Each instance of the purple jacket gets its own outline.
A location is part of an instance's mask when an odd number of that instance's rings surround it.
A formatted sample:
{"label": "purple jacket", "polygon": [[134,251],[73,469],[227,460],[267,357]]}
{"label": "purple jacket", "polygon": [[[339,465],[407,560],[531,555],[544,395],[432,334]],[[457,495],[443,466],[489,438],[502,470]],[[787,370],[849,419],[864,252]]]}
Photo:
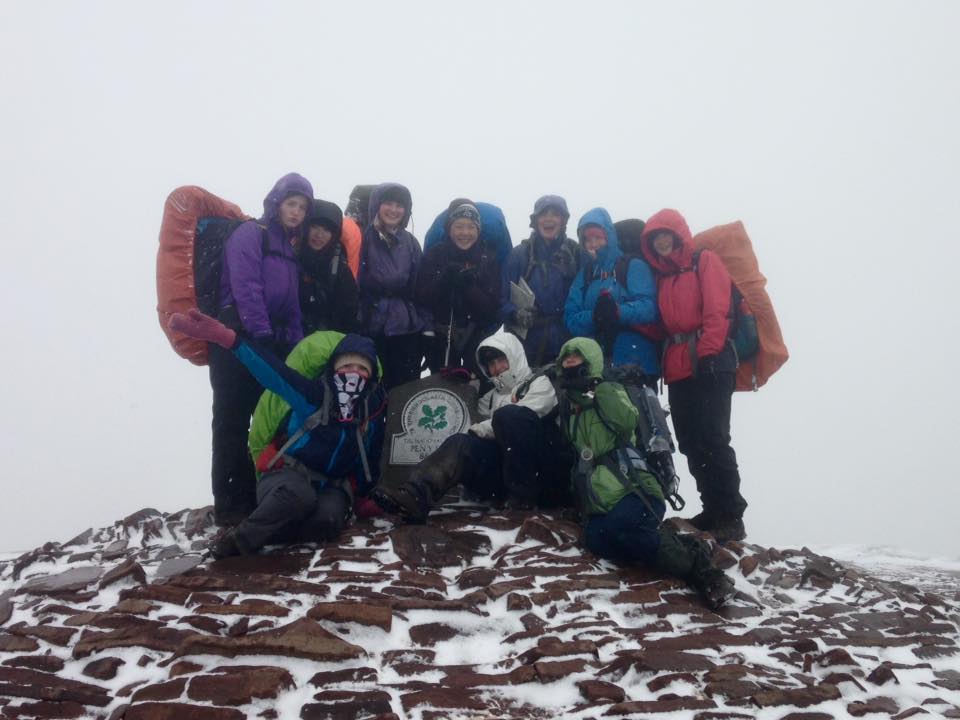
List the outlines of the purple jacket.
{"label": "purple jacket", "polygon": [[[312,200],[313,192],[311,184],[299,174],[293,173],[281,177],[264,200],[264,214],[258,222],[248,221],[239,226],[226,241],[220,291],[220,306],[222,310],[234,305],[243,329],[251,338],[270,338],[292,345],[303,338],[298,292],[298,272],[294,249],[291,243],[297,232],[287,232],[280,223],[278,213],[281,203],[291,195],[300,194]],[[261,225],[267,228],[266,245]]]}
{"label": "purple jacket", "polygon": [[[429,324],[429,318],[414,304],[414,291],[417,272],[422,256],[422,251],[418,240],[404,229],[409,219],[409,211],[396,234],[381,234],[371,222],[364,230],[361,249],[361,259],[358,280],[361,298],[361,312],[362,326],[366,334],[372,336],[393,336],[421,332]],[[386,184],[376,187],[371,196],[371,219],[376,217],[383,192],[389,188],[400,188],[409,196],[409,191],[396,184]]]}

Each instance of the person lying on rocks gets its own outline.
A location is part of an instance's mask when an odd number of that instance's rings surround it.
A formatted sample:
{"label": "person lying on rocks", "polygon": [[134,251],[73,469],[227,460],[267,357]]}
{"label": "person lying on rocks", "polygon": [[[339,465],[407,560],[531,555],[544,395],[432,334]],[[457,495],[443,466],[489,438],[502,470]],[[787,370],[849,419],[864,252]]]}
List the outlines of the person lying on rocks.
{"label": "person lying on rocks", "polygon": [[506,502],[509,507],[519,509],[566,504],[569,497],[568,477],[572,462],[572,455],[565,450],[556,419],[557,397],[551,381],[543,375],[533,378],[521,343],[516,336],[501,329],[481,342],[476,351],[477,365],[495,387],[479,399],[479,412],[485,419],[472,425],[467,432],[449,436],[439,448],[416,467],[405,482],[394,487],[381,484],[370,495],[386,511],[401,516],[409,522],[424,522],[435,503],[449,490],[459,484],[475,496],[494,503]]}
{"label": "person lying on rocks", "polygon": [[659,483],[634,447],[638,411],[622,385],[602,379],[604,357],[599,344],[591,338],[576,337],[564,343],[557,360],[556,372],[563,395],[560,401],[560,421],[564,436],[575,449],[579,457],[573,473],[574,492],[584,522],[584,547],[597,556],[617,561],[636,562],[685,580],[696,589],[711,608],[718,608],[734,595],[734,584],[723,571],[711,564],[709,546],[695,535],[681,534],[662,522],[665,511],[664,497]]}
{"label": "person lying on rocks", "polygon": [[220,537],[209,550],[215,558],[255,553],[266,544],[299,541],[315,542],[336,539],[354,511],[354,494],[365,495],[376,481],[384,435],[386,396],[378,381],[378,363],[372,339],[329,331],[312,333],[295,348],[288,361],[294,365],[299,357],[312,359],[317,372],[302,374],[254,342],[246,340],[220,322],[194,309],[187,314],[173,314],[170,327],[187,335],[228,348],[270,393],[265,393],[255,411],[250,444],[266,430],[272,440],[254,459],[259,473],[256,507],[248,517]]}

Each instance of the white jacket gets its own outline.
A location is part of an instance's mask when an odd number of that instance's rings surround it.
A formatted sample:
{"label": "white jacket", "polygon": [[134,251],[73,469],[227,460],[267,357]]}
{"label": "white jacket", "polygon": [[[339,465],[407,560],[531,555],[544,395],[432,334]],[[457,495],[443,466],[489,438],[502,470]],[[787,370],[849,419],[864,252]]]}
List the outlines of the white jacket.
{"label": "white jacket", "polygon": [[[482,438],[492,439],[494,435],[492,427],[492,415],[500,408],[508,404],[514,404],[530,408],[540,417],[548,415],[557,405],[558,401],[552,384],[548,378],[542,376],[535,379],[530,385],[523,397],[518,400],[514,395],[514,389],[532,374],[522,346],[518,337],[501,329],[480,343],[477,350],[477,361],[481,370],[494,384],[494,388],[479,399],[478,412],[486,419],[471,426],[470,431]],[[499,375],[491,378],[487,373],[487,368],[480,361],[480,350],[485,347],[494,348],[505,355],[509,363],[509,368]]]}

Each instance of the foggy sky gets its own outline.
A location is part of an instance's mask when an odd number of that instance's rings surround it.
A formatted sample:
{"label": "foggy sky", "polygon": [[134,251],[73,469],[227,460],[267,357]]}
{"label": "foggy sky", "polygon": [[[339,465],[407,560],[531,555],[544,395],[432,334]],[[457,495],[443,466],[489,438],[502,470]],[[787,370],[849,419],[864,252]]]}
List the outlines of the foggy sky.
{"label": "foggy sky", "polygon": [[[199,184],[259,216],[264,194],[279,176],[297,170],[310,179],[317,195],[343,205],[353,184],[395,180],[413,191],[413,232],[419,237],[454,196],[501,205],[516,243],[525,236],[534,199],[549,192],[566,196],[574,223],[590,207],[605,206],[615,219],[645,217],[666,206],[682,211],[694,232],[740,218],[751,234],[792,358],[761,392],[735,395],[732,429],[743,478],[749,540],[770,545],[880,544],[957,557],[958,326],[955,302],[960,177],[959,6],[956,2],[596,2],[368,2],[359,3],[171,2],[0,3],[0,201],[4,227],[0,268],[3,410],[0,414],[0,550],[20,550],[106,524],[146,506],[168,512],[209,503],[210,395],[206,371],[176,357],[156,323],[155,257],[163,200],[177,185]],[[693,482],[684,471],[682,490],[696,513]]]}

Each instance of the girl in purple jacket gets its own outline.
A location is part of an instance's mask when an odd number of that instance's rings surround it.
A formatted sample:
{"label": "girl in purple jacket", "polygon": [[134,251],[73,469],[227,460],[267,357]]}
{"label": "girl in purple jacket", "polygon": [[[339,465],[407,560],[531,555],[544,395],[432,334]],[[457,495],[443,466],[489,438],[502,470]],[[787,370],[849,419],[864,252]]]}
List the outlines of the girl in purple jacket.
{"label": "girl in purple jacket", "polygon": [[[246,338],[267,348],[282,359],[302,337],[298,289],[298,273],[293,243],[297,239],[313,194],[312,185],[300,175],[292,173],[279,179],[264,201],[264,212],[260,220],[244,222],[225,241],[219,301],[219,320]],[[212,484],[216,523],[223,526],[238,524],[256,505],[254,467],[247,448],[249,421],[263,388],[231,352],[211,343],[209,353],[209,370],[213,396]]]}
{"label": "girl in purple jacket", "polygon": [[387,389],[419,378],[423,354],[421,336],[430,319],[415,303],[415,285],[422,254],[419,241],[405,229],[411,215],[412,201],[408,188],[398,184],[388,183],[379,186],[372,192],[370,202],[370,221],[363,233],[359,277],[361,324],[364,334],[373,339],[384,370],[383,383]]}

